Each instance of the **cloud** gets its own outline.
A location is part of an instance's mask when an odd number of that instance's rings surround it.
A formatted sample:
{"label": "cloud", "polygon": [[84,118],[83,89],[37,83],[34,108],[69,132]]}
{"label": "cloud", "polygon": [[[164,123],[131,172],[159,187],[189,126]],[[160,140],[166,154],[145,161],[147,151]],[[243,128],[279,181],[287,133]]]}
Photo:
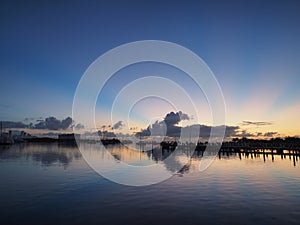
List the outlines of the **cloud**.
{"label": "cloud", "polygon": [[[218,137],[222,136],[222,132],[223,132],[225,128],[225,135],[224,137],[226,138],[234,136],[236,136],[240,131],[239,132],[240,127],[238,126],[227,126],[223,125],[219,126],[211,126],[196,124],[182,128],[183,129],[189,129],[193,134],[193,129],[195,133],[200,129],[199,137],[202,138],[209,138],[210,136],[214,137]],[[214,128],[214,133],[211,133],[212,128]]]}
{"label": "cloud", "polygon": [[180,121],[185,120],[189,120],[190,118],[187,114],[183,113],[180,111],[176,113],[172,112],[169,113],[165,116],[164,121],[166,123],[167,127],[172,126],[174,126],[180,122]]}
{"label": "cloud", "polygon": [[180,121],[185,120],[189,120],[190,118],[188,115],[180,111],[175,113],[173,112],[167,113],[163,120],[164,121],[157,121],[153,124],[140,132],[136,132],[136,136],[151,136],[149,135],[156,136],[162,136],[179,137],[181,132],[181,127],[177,126]]}
{"label": "cloud", "polygon": [[246,130],[240,130],[242,131],[238,131],[235,135],[234,133],[232,136],[237,137],[263,137],[261,136],[266,137],[272,137],[279,134],[277,133],[279,132],[269,132],[263,133],[261,132],[251,133]]}
{"label": "cloud", "polygon": [[2,127],[3,129],[8,128],[28,128],[28,125],[23,123],[24,122],[20,122],[6,121],[2,121]]}
{"label": "cloud", "polygon": [[178,113],[180,117],[181,120],[190,120],[191,118],[188,114],[182,113],[180,110]]}
{"label": "cloud", "polygon": [[99,132],[89,132],[87,131],[83,133],[82,136],[83,138],[83,136],[86,137],[99,137]]}
{"label": "cloud", "polygon": [[110,138],[108,137],[112,138],[115,138],[116,136],[117,135],[113,132],[105,131],[100,131],[99,129],[98,134],[99,137]]}
{"label": "cloud", "polygon": [[270,122],[260,121],[256,122],[248,121],[243,121],[242,124],[242,126],[247,126],[251,125],[258,126],[264,126],[271,125],[274,123]]}
{"label": "cloud", "polygon": [[66,129],[67,129],[72,125],[73,121],[71,117],[67,117],[67,118],[61,121],[61,129],[65,130]]}
{"label": "cloud", "polygon": [[[181,132],[188,133],[184,131],[186,128],[188,132],[192,133],[198,133],[199,131],[199,137],[202,138],[206,139],[210,137],[219,137],[221,136],[224,129],[225,129],[225,135],[224,137],[226,138],[234,136],[243,136],[241,135],[243,134],[239,134],[239,126],[211,126],[196,124],[193,125],[184,127],[174,126],[169,126],[165,135],[171,137],[180,137],[181,133]],[[161,132],[157,134],[154,133],[152,127],[148,126],[147,129],[142,130],[142,131],[137,133],[137,135],[145,136],[149,136],[151,135],[156,136],[161,136]],[[211,133],[212,128],[214,128],[214,133]],[[245,135],[244,131],[243,135]]]}
{"label": "cloud", "polygon": [[225,126],[225,137],[230,137],[234,136],[237,132],[239,132],[240,127],[238,126]]}
{"label": "cloud", "polygon": [[263,134],[265,135],[263,136],[268,137],[272,137],[278,134],[278,132],[267,132]]}
{"label": "cloud", "polygon": [[[59,120],[54,117],[49,117],[44,120],[41,119],[37,120],[36,119],[36,124],[30,123],[31,124],[26,124],[22,122],[4,121],[2,122],[3,128],[23,128],[39,129],[58,130],[65,130],[71,127],[73,123],[73,122],[72,118],[68,117],[62,120]],[[25,118],[25,121],[30,121],[34,118]]]}
{"label": "cloud", "polygon": [[262,132],[257,132],[257,135],[255,136],[261,136],[262,134]]}
{"label": "cloud", "polygon": [[167,114],[162,122],[155,121],[157,122],[152,125],[152,130],[151,130],[154,135],[156,135],[159,133],[161,136],[163,132],[166,136],[175,137],[179,137],[181,133],[181,127],[177,126],[180,121],[185,120],[189,120],[190,118],[189,116],[181,111],[175,113],[173,112],[171,112]]}
{"label": "cloud", "polygon": [[226,125],[218,126],[214,126],[214,133],[211,134],[212,126],[196,124],[184,127],[181,127],[177,125],[181,120],[187,120],[191,118],[188,115],[183,113],[180,111],[176,113],[171,112],[166,115],[163,121],[157,121],[153,124],[140,132],[137,132],[136,136],[164,136],[175,137],[179,137],[183,131],[185,134],[189,133],[194,134],[198,134],[200,130],[199,138],[201,138],[218,137],[222,136],[222,132],[223,132],[225,128],[225,137],[229,137],[237,135],[240,131],[239,132],[240,126],[224,126]]}
{"label": "cloud", "polygon": [[[55,117],[52,116],[45,119],[37,118],[39,119],[30,118],[26,118],[25,117],[24,122],[4,121],[2,123],[4,129],[7,128],[21,128],[26,129],[24,128],[31,129],[35,129],[54,130],[66,130],[73,127],[77,130],[82,129],[84,129],[84,125],[80,124],[78,124],[74,125],[74,122],[71,117],[67,117],[64,119],[60,120]],[[23,123],[26,121],[28,123]]]}
{"label": "cloud", "polygon": [[246,130],[242,130],[238,131],[235,135],[234,133],[232,136],[237,137],[255,137],[260,136],[258,134],[254,134],[249,132]]}
{"label": "cloud", "polygon": [[80,124],[76,124],[74,128],[77,130],[83,129],[86,127],[84,125],[79,123]]}
{"label": "cloud", "polygon": [[138,137],[142,136],[146,137],[147,136],[151,136],[151,129],[150,131],[151,127],[149,126],[145,129],[141,130],[141,131],[136,133],[137,138]]}
{"label": "cloud", "polygon": [[56,119],[58,118],[53,117],[49,117],[44,120],[39,120],[39,122],[33,126],[33,128],[38,129],[58,130],[65,130],[72,127],[73,121],[71,117],[66,117],[68,118],[61,120]]}
{"label": "cloud", "polygon": [[42,117],[35,118],[33,117],[27,117],[23,120],[25,124],[37,122],[38,121],[39,122],[43,120]]}
{"label": "cloud", "polygon": [[123,125],[123,122],[121,121],[119,121],[113,125],[113,129],[121,129]]}

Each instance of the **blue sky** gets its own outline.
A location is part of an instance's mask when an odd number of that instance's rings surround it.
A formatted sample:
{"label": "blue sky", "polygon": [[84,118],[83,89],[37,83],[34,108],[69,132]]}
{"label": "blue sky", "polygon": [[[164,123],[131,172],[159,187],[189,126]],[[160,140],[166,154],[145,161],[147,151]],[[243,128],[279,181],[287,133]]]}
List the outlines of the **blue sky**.
{"label": "blue sky", "polygon": [[62,119],[71,115],[73,97],[78,83],[86,68],[100,55],[117,46],[129,42],[149,39],[170,41],[187,47],[200,56],[214,72],[223,90],[227,108],[227,123],[237,125],[244,120],[257,121],[273,121],[275,126],[265,129],[273,129],[282,133],[295,133],[299,132],[300,72],[300,3],[296,1],[145,1],[41,1],[2,1],[0,9],[0,71],[1,75],[0,116],[1,120],[13,120],[20,121],[27,117],[47,117],[52,115]]}

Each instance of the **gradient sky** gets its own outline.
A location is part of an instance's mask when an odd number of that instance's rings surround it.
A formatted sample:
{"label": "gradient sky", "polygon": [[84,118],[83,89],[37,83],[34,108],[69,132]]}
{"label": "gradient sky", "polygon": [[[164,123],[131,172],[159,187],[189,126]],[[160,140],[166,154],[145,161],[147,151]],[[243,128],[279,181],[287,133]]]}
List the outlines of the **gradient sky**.
{"label": "gradient sky", "polygon": [[[244,127],[250,132],[260,131],[264,132],[275,131],[285,135],[300,135],[300,129],[300,18],[300,2],[294,1],[162,1],[83,1],[2,1],[0,9],[0,75],[1,92],[0,99],[0,120],[22,121],[26,118],[34,118],[54,116],[62,119],[72,114],[72,103],[77,84],[87,67],[100,55],[113,48],[125,43],[140,40],[161,40],[173,42],[189,48],[203,59],[215,74],[224,93],[227,111],[227,124],[243,126],[242,121],[269,121],[272,125],[261,127],[248,125]],[[203,118],[204,123],[208,122],[208,118]]]}

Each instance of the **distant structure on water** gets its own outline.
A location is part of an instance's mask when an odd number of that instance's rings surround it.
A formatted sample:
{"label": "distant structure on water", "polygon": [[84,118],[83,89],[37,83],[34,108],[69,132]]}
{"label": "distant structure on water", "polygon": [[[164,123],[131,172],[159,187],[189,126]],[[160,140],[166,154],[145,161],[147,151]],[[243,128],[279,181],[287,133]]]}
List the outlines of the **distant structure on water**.
{"label": "distant structure on water", "polygon": [[3,123],[1,120],[0,127],[0,144],[3,145],[8,145],[13,143],[13,139],[10,138],[8,133],[3,133]]}
{"label": "distant structure on water", "polygon": [[20,142],[23,142],[28,139],[32,138],[32,136],[24,131],[16,130],[10,130],[7,132],[3,132],[3,123],[1,120],[0,127],[0,144],[3,145],[7,145]]}
{"label": "distant structure on water", "polygon": [[110,145],[121,144],[120,140],[115,138],[111,139],[101,139],[101,143],[104,145]]}
{"label": "distant structure on water", "polygon": [[58,141],[61,142],[71,142],[75,143],[77,142],[75,141],[80,139],[80,134],[77,134],[72,133],[68,134],[59,134],[58,137]]}

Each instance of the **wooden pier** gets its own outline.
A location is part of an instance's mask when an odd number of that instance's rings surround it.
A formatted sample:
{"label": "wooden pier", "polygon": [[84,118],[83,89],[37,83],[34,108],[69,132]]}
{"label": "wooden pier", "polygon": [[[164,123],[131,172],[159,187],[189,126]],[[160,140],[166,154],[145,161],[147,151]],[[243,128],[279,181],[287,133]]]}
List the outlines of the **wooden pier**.
{"label": "wooden pier", "polygon": [[256,158],[262,156],[265,162],[270,155],[273,163],[276,155],[280,156],[283,159],[288,158],[293,161],[294,167],[300,159],[300,146],[283,145],[277,146],[279,145],[273,145],[269,144],[259,145],[261,144],[255,145],[253,144],[251,145],[243,143],[239,143],[225,142],[221,144],[216,144],[218,143],[212,144],[205,143],[191,144],[193,143],[185,144],[178,144],[175,148],[173,142],[170,142],[170,146],[168,146],[168,142],[164,142],[161,146],[162,151],[172,152],[175,150],[189,151],[193,151],[195,155],[200,156],[200,157],[204,155],[204,152],[208,153],[206,147],[214,145],[219,147],[217,152],[213,151],[212,154],[217,154],[220,159],[225,156],[237,155],[242,160],[242,156],[246,158],[250,157],[251,158]]}
{"label": "wooden pier", "polygon": [[279,145],[263,144],[265,145],[257,144],[251,144],[239,143],[225,142],[221,144],[219,143],[199,143],[195,144],[191,143],[183,144],[177,144],[177,142],[166,142],[162,142],[161,145],[162,149],[175,150],[176,148],[183,149],[188,149],[198,151],[206,151],[206,149],[210,146],[215,146],[218,151],[221,152],[245,153],[263,154],[267,153],[270,154],[287,155],[300,154],[300,146],[288,145]]}

